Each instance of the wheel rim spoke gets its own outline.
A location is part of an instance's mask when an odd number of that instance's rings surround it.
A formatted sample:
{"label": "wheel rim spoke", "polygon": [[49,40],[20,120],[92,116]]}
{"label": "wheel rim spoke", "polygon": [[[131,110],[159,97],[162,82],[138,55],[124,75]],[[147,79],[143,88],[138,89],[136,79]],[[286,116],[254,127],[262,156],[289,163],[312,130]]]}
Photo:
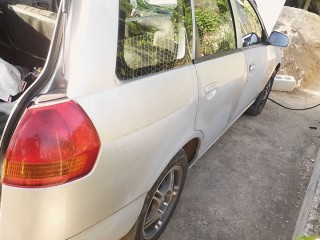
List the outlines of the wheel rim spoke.
{"label": "wheel rim spoke", "polygon": [[153,197],[153,200],[159,203],[159,206],[161,204],[164,198],[164,193],[160,191],[158,190],[160,189],[158,189]]}
{"label": "wheel rim spoke", "polygon": [[163,213],[159,208],[158,211],[150,213],[146,218],[144,226],[144,228],[147,228],[151,226],[152,225],[157,225],[157,224],[160,220],[162,217]]}
{"label": "wheel rim spoke", "polygon": [[173,195],[174,182],[175,180],[174,170],[173,170],[171,171],[170,172],[167,177],[167,188],[165,189],[164,200],[163,198],[164,202],[165,203],[169,204],[171,202]]}
{"label": "wheel rim spoke", "polygon": [[149,239],[153,237],[160,229],[170,212],[172,207],[176,201],[178,194],[180,190],[180,186],[182,181],[182,171],[181,167],[173,167],[162,180],[152,198],[149,208],[145,217],[144,224],[144,238]]}

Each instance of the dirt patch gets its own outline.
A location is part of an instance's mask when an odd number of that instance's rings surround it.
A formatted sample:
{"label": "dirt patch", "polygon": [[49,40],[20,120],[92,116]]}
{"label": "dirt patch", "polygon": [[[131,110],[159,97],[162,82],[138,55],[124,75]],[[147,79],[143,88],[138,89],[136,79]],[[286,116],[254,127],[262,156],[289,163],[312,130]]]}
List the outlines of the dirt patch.
{"label": "dirt patch", "polygon": [[320,16],[303,10],[289,7],[284,7],[278,21],[275,29],[284,33],[290,38],[290,43],[289,47],[282,49],[282,66],[280,72],[282,74],[294,76],[297,82],[298,86],[315,91],[320,91],[320,30]]}

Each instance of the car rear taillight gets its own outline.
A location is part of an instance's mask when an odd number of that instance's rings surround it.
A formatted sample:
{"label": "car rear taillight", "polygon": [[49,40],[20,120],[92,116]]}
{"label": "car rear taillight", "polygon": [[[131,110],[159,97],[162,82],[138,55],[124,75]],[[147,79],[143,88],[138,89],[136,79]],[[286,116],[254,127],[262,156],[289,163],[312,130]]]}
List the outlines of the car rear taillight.
{"label": "car rear taillight", "polygon": [[24,187],[38,187],[58,185],[77,179],[86,175],[91,171],[97,158],[100,147],[100,141],[96,130],[89,118],[78,104],[70,100],[65,102],[52,105],[39,107],[35,106],[29,108],[23,116],[14,133],[5,156],[2,178],[2,182],[8,185]]}

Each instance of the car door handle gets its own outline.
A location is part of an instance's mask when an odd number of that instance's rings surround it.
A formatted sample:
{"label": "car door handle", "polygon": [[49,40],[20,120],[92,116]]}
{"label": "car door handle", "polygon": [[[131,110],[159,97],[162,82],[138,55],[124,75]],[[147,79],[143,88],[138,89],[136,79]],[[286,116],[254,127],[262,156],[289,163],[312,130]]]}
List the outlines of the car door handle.
{"label": "car door handle", "polygon": [[216,83],[212,83],[210,84],[206,87],[205,92],[207,94],[209,94],[216,91],[219,87],[218,86]]}
{"label": "car door handle", "polygon": [[215,96],[217,92],[218,87],[219,88],[218,84],[214,83],[209,84],[205,89],[206,97],[206,98],[208,101],[212,100]]}
{"label": "car door handle", "polygon": [[251,64],[249,67],[249,71],[251,72],[252,71],[256,68],[256,65],[255,64]]}

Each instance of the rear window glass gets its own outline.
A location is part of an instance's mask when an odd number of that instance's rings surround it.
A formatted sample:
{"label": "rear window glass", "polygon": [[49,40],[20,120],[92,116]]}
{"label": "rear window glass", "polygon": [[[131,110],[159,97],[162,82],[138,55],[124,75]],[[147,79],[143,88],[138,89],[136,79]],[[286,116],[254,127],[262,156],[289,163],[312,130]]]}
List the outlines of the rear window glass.
{"label": "rear window glass", "polygon": [[126,80],[164,71],[190,63],[190,52],[189,45],[190,37],[188,32],[191,32],[192,26],[190,5],[183,0],[120,0],[118,51],[116,72],[119,79]]}

